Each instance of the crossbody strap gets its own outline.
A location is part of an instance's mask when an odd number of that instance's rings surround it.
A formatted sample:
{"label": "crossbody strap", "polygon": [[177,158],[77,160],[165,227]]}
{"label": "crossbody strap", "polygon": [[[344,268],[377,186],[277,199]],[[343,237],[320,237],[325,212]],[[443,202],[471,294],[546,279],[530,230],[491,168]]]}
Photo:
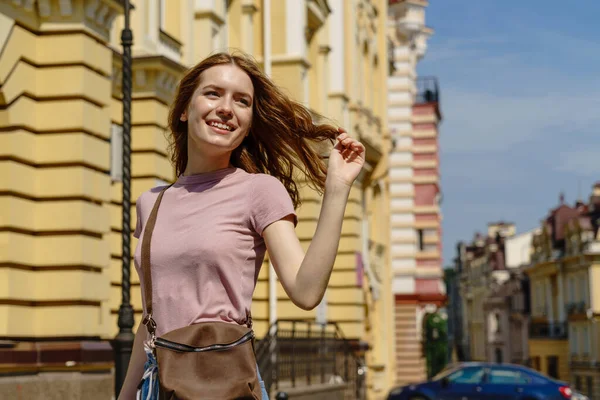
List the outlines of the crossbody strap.
{"label": "crossbody strap", "polygon": [[146,314],[142,322],[146,326],[149,333],[153,338],[155,336],[156,328],[156,323],[153,318],[152,313],[152,287],[151,264],[151,241],[153,232],[156,222],[159,207],[164,194],[172,185],[170,185],[161,190],[155,202],[152,210],[145,226],[142,240],[141,259],[141,268],[143,276],[144,296],[146,310]]}

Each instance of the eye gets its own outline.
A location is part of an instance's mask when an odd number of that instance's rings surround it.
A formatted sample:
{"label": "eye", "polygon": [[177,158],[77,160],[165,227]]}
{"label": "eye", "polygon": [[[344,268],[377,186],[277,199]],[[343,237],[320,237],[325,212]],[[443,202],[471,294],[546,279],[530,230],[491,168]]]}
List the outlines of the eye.
{"label": "eye", "polygon": [[210,90],[205,93],[207,96],[218,97],[219,93],[213,90]]}
{"label": "eye", "polygon": [[239,98],[239,102],[247,106],[250,106],[250,102],[249,100],[245,98],[241,98],[240,100]]}

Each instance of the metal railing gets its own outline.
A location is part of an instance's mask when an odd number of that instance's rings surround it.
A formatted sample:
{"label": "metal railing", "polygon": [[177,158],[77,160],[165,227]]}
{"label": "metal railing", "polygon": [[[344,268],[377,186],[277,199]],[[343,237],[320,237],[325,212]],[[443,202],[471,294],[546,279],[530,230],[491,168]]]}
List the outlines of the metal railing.
{"label": "metal railing", "polygon": [[573,302],[569,303],[565,306],[567,313],[567,315],[584,314],[585,314],[587,309],[586,304],[583,300],[579,302]]}
{"label": "metal railing", "polygon": [[266,337],[259,341],[256,346],[256,357],[260,372],[268,392],[274,391],[283,391],[287,388],[294,388],[319,384],[331,384],[342,383],[347,385],[345,399],[364,399],[366,386],[364,376],[365,368],[364,363],[356,354],[349,341],[345,339],[337,323],[318,324],[314,321],[298,320],[278,320],[270,328]]}
{"label": "metal railing", "polygon": [[568,339],[568,324],[565,322],[555,323],[532,323],[530,326],[530,338],[541,338],[564,339]]}
{"label": "metal railing", "polygon": [[437,78],[429,76],[430,77],[417,77],[416,81],[417,95],[416,93],[415,104],[434,103],[440,103],[440,95],[438,83]]}

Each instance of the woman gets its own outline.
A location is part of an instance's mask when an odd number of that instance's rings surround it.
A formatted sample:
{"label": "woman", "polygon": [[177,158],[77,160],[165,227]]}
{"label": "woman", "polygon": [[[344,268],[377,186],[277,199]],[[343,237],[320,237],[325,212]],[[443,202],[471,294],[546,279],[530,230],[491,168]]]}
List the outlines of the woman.
{"label": "woman", "polygon": [[[305,310],[312,310],[321,301],[328,283],[338,248],[344,212],[350,190],[364,163],[364,146],[344,132],[327,125],[314,125],[307,109],[289,98],[263,74],[255,62],[245,55],[220,53],[209,57],[190,70],[183,78],[169,116],[172,156],[178,179],[164,194],[152,239],[152,268],[154,315],[159,327],[158,334],[203,321],[221,321],[240,324],[248,323],[253,292],[266,249],[283,288],[295,305]],[[322,207],[314,238],[305,254],[295,233],[296,218],[294,208],[300,204],[298,189],[293,179],[298,169],[303,172],[309,185],[324,193]],[[119,399],[133,399],[144,368],[146,331],[141,324],[137,331],[128,372]],[[142,194],[137,202],[137,226],[134,234],[138,239],[161,188],[156,188]],[[324,141],[335,143],[330,152],[327,167],[315,146]],[[134,259],[139,274],[141,252],[139,242]]]}

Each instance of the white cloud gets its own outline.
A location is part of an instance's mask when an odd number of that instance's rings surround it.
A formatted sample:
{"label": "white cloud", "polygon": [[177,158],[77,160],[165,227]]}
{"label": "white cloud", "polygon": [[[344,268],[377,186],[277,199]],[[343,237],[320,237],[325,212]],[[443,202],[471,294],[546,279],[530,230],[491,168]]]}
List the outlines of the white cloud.
{"label": "white cloud", "polygon": [[511,159],[510,154],[493,152],[495,153],[477,154],[473,153],[469,154],[464,153],[443,155],[441,163],[442,188],[446,182],[464,182],[465,185],[481,187],[496,187],[500,185],[514,185],[531,179],[531,174],[520,163],[516,163]]}
{"label": "white cloud", "polygon": [[600,66],[600,44],[585,38],[576,37],[543,28],[520,27],[499,37],[493,32],[486,36],[474,37],[435,38],[422,65],[427,72],[437,75],[440,79],[442,112],[445,119],[441,128],[442,149],[447,152],[473,152],[493,150],[503,151],[529,140],[576,133],[597,131],[600,124],[600,82],[596,72]]}
{"label": "white cloud", "polygon": [[501,96],[473,91],[445,89],[442,98],[442,109],[445,119],[441,128],[442,134],[441,139],[444,152],[463,152],[497,150],[506,150],[525,141],[554,133],[558,130],[565,133],[597,129],[600,124],[600,96],[587,93],[578,94],[570,93],[549,93],[544,96],[519,97],[519,96]]}
{"label": "white cloud", "polygon": [[504,44],[508,41],[505,37],[497,36],[450,38],[446,38],[435,36],[424,58],[430,63],[435,62],[471,59],[476,58],[481,56],[481,47],[488,47],[496,45]]}

